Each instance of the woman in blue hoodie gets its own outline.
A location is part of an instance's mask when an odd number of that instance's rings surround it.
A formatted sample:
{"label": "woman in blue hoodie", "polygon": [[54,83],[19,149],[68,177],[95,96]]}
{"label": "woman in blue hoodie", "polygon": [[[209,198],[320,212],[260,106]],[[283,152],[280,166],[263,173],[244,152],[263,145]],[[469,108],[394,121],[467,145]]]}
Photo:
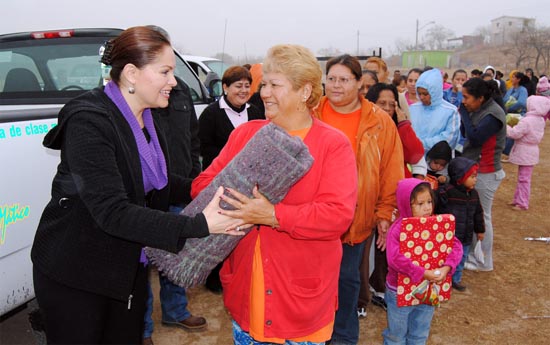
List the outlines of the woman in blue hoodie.
{"label": "woman in blue hoodie", "polygon": [[421,74],[416,84],[417,95],[421,102],[410,105],[410,110],[412,126],[418,137],[422,142],[426,153],[437,143],[444,140],[454,149],[457,145],[460,131],[460,117],[456,107],[443,99],[443,82],[441,74],[438,69],[432,69]]}

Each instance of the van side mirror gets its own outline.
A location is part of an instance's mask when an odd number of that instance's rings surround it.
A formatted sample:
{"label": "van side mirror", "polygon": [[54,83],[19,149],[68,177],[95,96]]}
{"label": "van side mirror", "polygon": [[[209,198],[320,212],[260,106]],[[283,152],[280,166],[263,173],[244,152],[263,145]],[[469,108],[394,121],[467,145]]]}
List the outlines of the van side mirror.
{"label": "van side mirror", "polygon": [[204,83],[207,88],[209,92],[211,97],[215,100],[219,99],[221,96],[223,92],[222,82],[221,79],[217,73],[210,70],[207,74],[206,78]]}
{"label": "van side mirror", "polygon": [[220,98],[222,96],[223,92],[222,81],[219,79],[214,79],[209,82],[209,83],[207,87],[210,93],[211,97],[212,97],[216,100]]}

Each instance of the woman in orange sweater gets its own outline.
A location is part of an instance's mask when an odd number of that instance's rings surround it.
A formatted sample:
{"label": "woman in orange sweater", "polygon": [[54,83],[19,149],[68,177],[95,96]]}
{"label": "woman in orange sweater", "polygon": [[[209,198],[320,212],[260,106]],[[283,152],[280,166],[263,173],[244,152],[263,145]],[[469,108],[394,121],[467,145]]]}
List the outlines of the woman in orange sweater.
{"label": "woman in orange sweater", "polygon": [[338,308],[332,339],[333,343],[357,343],[359,332],[357,306],[360,287],[360,274],[359,270],[364,248],[369,247],[373,237],[372,229],[376,226],[379,236],[377,242],[378,247],[384,250],[386,233],[389,228],[393,212],[396,207],[395,191],[398,181],[403,178],[403,155],[402,146],[396,126],[390,116],[380,108],[362,97],[359,92],[361,85],[361,66],[357,59],[346,54],[329,60],[326,66],[326,96],[322,98],[315,114],[321,120],[343,131],[350,141],[355,152],[359,183],[358,190],[358,203],[353,222],[350,228],[342,237],[343,259],[340,267]]}

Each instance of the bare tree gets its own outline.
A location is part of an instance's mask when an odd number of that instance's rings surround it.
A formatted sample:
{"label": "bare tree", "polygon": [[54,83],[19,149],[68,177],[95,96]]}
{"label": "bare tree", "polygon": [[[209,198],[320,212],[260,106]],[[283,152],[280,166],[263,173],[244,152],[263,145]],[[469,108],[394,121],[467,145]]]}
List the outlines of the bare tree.
{"label": "bare tree", "polygon": [[550,72],[550,28],[546,27],[540,27],[526,32],[526,44],[529,46],[530,50],[534,52],[534,68],[538,74],[542,73],[545,74]]}
{"label": "bare tree", "polygon": [[219,52],[214,55],[214,58],[221,60],[228,65],[232,65],[235,63],[235,59],[230,55],[226,53],[223,53]]}
{"label": "bare tree", "polygon": [[411,41],[401,38],[399,38],[394,41],[395,46],[395,55],[402,55],[402,53],[406,51],[410,51],[414,50],[414,45]]}
{"label": "bare tree", "polygon": [[480,26],[475,29],[473,33],[473,35],[479,36],[483,37],[483,43],[486,44],[490,43],[491,37],[491,26],[489,25],[485,25],[487,26]]}
{"label": "bare tree", "polygon": [[424,40],[427,47],[432,50],[435,49],[441,49],[445,48],[445,44],[449,38],[456,36],[452,30],[446,28],[442,25],[438,24],[433,26],[428,29],[426,35],[424,36]]}
{"label": "bare tree", "polygon": [[523,62],[528,63],[531,58],[531,47],[529,43],[529,32],[524,30],[524,31],[517,32],[511,35],[511,43],[503,47],[502,53],[506,56],[508,55],[513,57],[514,59],[515,68],[518,69]]}

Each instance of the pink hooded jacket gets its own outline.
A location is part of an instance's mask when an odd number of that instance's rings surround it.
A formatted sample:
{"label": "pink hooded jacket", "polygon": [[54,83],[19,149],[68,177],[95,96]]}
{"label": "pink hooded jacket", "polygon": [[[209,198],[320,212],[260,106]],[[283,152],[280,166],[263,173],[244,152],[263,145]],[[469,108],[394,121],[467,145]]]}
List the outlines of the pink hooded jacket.
{"label": "pink hooded jacket", "polygon": [[515,143],[509,155],[509,161],[514,164],[526,166],[530,166],[538,164],[539,160],[539,145],[542,140],[544,134],[545,122],[544,116],[550,112],[550,99],[543,96],[530,96],[527,100],[527,112],[517,125],[513,127],[507,126],[507,136],[515,140]]}
{"label": "pink hooded jacket", "polygon": [[[405,217],[412,217],[412,210],[410,204],[410,196],[416,186],[422,183],[429,183],[415,178],[407,178],[399,181],[396,192],[396,196],[399,216],[390,228],[387,237],[387,249],[388,272],[386,280],[387,286],[393,290],[397,290],[398,273],[404,274],[411,278],[413,283],[418,283],[422,281],[425,269],[421,267],[414,265],[411,260],[400,253],[400,238],[402,219]],[[455,237],[453,243],[453,247],[444,264],[452,268],[447,275],[452,275],[456,267],[461,261],[463,252],[461,242]]]}

